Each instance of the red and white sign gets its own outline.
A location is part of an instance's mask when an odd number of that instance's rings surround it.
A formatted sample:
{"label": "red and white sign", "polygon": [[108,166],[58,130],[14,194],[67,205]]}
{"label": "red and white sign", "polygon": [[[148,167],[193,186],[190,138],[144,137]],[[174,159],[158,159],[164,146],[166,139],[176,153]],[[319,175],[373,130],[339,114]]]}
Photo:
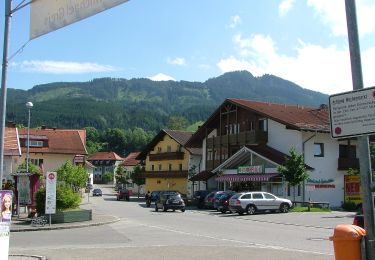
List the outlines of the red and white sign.
{"label": "red and white sign", "polygon": [[56,191],[57,173],[55,172],[47,172],[46,185],[46,194],[45,209],[45,213],[48,214],[55,214],[56,212]]}

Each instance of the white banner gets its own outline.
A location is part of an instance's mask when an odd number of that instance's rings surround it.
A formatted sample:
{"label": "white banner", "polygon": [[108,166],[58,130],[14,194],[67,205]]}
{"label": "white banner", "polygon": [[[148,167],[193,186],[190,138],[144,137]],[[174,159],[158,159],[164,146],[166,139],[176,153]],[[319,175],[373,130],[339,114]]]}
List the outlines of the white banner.
{"label": "white banner", "polygon": [[30,5],[30,40],[73,23],[91,16],[128,1],[129,0],[34,0]]}
{"label": "white banner", "polygon": [[57,173],[55,172],[47,172],[46,179],[46,193],[45,210],[45,214],[55,214],[56,212],[56,189]]}

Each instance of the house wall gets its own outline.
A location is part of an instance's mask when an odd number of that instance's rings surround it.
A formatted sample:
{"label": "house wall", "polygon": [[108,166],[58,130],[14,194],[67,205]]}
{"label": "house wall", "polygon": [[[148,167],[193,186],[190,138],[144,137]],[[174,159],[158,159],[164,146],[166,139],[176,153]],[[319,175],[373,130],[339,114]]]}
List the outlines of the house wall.
{"label": "house wall", "polygon": [[3,179],[12,181],[14,180],[12,175],[11,174],[16,172],[17,168],[17,164],[18,165],[20,160],[20,156],[4,156],[3,169]]}
{"label": "house wall", "polygon": [[[61,154],[33,153],[29,153],[30,159],[43,159],[43,164],[44,172],[55,171],[63,164],[67,161],[69,161],[73,163],[73,160],[75,155],[71,154]],[[18,165],[25,161],[26,155],[27,154],[23,154],[18,162]]]}
{"label": "house wall", "polygon": [[178,191],[183,194],[187,195],[187,182],[188,182],[186,178],[146,178],[146,182],[145,187],[146,185],[146,190],[152,191],[163,190],[174,190]]}

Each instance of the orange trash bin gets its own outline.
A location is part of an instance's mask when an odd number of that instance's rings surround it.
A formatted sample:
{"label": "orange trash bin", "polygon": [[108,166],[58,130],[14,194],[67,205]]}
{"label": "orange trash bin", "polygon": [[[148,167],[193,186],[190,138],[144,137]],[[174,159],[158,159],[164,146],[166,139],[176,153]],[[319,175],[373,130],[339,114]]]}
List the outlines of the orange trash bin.
{"label": "orange trash bin", "polygon": [[337,225],[334,230],[334,235],[329,238],[333,243],[334,247],[335,259],[338,260],[361,260],[361,241],[362,237],[366,235],[366,231],[362,228],[358,226],[354,225],[347,225],[341,224],[343,225]]}

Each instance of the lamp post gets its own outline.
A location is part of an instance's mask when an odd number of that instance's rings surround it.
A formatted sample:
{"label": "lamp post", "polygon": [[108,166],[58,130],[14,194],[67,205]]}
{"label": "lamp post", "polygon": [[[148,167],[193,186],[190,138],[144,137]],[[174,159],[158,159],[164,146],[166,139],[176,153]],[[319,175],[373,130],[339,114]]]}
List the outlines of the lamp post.
{"label": "lamp post", "polygon": [[33,108],[33,104],[32,102],[28,102],[27,101],[26,106],[28,110],[28,120],[27,137],[27,145],[26,162],[26,173],[30,172],[29,171],[29,150],[30,128],[30,113],[32,106]]}

